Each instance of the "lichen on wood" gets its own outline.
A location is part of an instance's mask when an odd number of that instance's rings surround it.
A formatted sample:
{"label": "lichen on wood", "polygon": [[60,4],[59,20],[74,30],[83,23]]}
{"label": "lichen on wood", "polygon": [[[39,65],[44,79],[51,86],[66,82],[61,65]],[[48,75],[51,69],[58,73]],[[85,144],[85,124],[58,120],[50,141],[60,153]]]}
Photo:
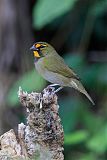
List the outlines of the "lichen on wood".
{"label": "lichen on wood", "polygon": [[[64,158],[63,153],[63,149],[64,135],[63,128],[61,124],[61,119],[60,119],[58,111],[59,107],[57,101],[57,97],[55,93],[54,92],[54,88],[49,86],[43,90],[42,93],[39,93],[33,92],[29,94],[25,92],[19,86],[18,96],[20,101],[23,106],[25,106],[28,113],[27,120],[27,124],[25,125],[22,123],[18,125],[18,135],[16,141],[20,148],[18,154],[20,153],[20,156],[22,156],[22,158],[27,158],[34,159],[38,158],[38,160],[63,160]],[[0,155],[3,147],[3,146],[2,147],[0,153]]]}

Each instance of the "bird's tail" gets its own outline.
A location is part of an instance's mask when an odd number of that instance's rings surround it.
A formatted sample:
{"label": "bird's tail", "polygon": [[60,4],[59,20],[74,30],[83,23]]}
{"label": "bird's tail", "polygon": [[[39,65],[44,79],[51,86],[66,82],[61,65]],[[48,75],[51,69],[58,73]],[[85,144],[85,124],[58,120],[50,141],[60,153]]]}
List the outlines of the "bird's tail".
{"label": "bird's tail", "polygon": [[94,102],[87,92],[80,81],[76,79],[72,79],[70,85],[70,87],[72,87],[84,94],[92,103],[94,105],[96,104]]}

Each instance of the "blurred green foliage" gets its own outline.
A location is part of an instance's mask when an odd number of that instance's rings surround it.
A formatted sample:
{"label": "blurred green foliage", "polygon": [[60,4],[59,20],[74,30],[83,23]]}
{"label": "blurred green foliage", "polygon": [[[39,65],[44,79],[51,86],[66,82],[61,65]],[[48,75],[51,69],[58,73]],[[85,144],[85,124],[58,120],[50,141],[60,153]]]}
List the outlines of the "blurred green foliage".
{"label": "blurred green foliage", "polygon": [[66,134],[64,138],[65,140],[64,139],[65,145],[69,145],[78,144],[85,141],[87,139],[88,135],[87,131],[85,131],[81,130],[80,132],[80,130],[73,133],[69,134]]}
{"label": "blurred green foliage", "polygon": [[[84,85],[90,92],[91,95],[96,104],[95,107],[91,106],[90,102],[81,94],[73,90],[70,93],[70,89],[67,90],[68,94],[59,96],[60,114],[64,128],[65,136],[65,160],[107,160],[107,63],[102,61],[106,61],[107,56],[104,54],[107,43],[107,21],[105,21],[107,16],[107,0],[85,0],[87,1],[79,0],[69,0],[65,1],[59,0],[39,0],[34,4],[32,13],[33,17],[33,26],[36,31],[44,32],[44,27],[48,34],[50,33],[53,27],[55,29],[54,33],[56,34],[53,42],[59,45],[62,43],[65,47],[61,46],[64,55],[63,56],[67,64],[75,70],[81,78]],[[32,71],[29,73],[27,73],[17,81],[9,92],[8,101],[11,106],[16,105],[18,101],[17,96],[18,87],[20,86],[24,89],[28,91],[40,91],[45,85],[46,83],[36,72]],[[71,18],[66,19],[66,15]],[[49,41],[48,36],[46,41]],[[66,48],[69,48],[67,52]]]}
{"label": "blurred green foliage", "polygon": [[107,124],[103,124],[102,122],[103,126],[104,127],[100,126],[100,131],[98,128],[98,133],[96,134],[95,132],[94,135],[93,134],[92,138],[89,139],[86,144],[87,147],[94,152],[100,154],[102,154],[107,151]]}
{"label": "blurred green foliage", "polygon": [[89,11],[95,16],[99,16],[103,14],[105,11],[106,13],[107,5],[107,0],[102,0],[104,1],[100,0],[95,1],[95,3],[96,4],[92,5],[92,9]]}
{"label": "blurred green foliage", "polygon": [[77,0],[67,0],[67,2],[64,0],[38,0],[33,9],[33,23],[34,27],[40,28],[39,29],[43,27],[54,20],[56,18],[64,14],[71,9],[71,6],[72,8]]}
{"label": "blurred green foliage", "polygon": [[17,80],[10,90],[8,94],[7,101],[7,103],[11,106],[17,106],[19,102],[17,93],[19,88],[19,86],[21,86],[23,90],[28,91],[26,92],[38,91],[42,90],[45,85],[46,85],[46,81],[34,70],[33,70],[29,72],[24,74],[21,78],[18,79],[20,80]]}

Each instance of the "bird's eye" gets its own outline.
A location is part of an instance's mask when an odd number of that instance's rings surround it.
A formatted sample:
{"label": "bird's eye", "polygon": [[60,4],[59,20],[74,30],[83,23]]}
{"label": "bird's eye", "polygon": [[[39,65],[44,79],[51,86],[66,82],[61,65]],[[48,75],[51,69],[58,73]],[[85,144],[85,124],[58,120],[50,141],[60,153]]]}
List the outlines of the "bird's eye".
{"label": "bird's eye", "polygon": [[45,45],[41,45],[40,48],[45,48],[47,46]]}

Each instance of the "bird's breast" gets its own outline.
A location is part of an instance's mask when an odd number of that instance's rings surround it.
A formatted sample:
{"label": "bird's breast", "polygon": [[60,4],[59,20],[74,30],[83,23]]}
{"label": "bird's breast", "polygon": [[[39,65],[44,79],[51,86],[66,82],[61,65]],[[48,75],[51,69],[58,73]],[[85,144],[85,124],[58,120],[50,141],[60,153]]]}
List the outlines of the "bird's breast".
{"label": "bird's breast", "polygon": [[41,76],[48,81],[52,83],[58,84],[62,86],[67,86],[69,79],[57,73],[49,71],[49,70],[46,69],[48,68],[45,68],[41,59],[39,61],[35,63],[35,65],[36,69]]}

